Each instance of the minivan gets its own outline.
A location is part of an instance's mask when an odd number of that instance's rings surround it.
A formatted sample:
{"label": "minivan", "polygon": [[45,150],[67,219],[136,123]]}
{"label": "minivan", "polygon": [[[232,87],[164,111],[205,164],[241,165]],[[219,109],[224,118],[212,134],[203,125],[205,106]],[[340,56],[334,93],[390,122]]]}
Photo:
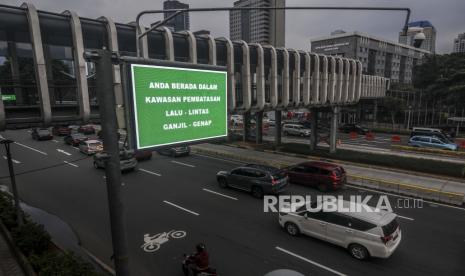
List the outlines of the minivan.
{"label": "minivan", "polygon": [[294,236],[300,234],[304,234],[346,248],[353,257],[359,260],[363,260],[372,257],[386,258],[390,257],[399,245],[401,240],[401,232],[400,227],[396,219],[397,215],[393,213],[373,208],[361,203],[351,202],[343,200],[336,200],[336,204],[340,204],[345,208],[352,208],[349,212],[342,210],[333,211],[323,204],[324,200],[320,200],[312,203],[308,201],[303,203],[285,206],[281,206],[279,214],[279,223],[289,235]]}
{"label": "minivan", "polygon": [[317,161],[312,161],[308,162],[305,162],[292,166],[286,170],[289,177],[289,181],[293,183],[313,187],[318,189],[323,192],[331,190],[336,190],[342,188],[346,183],[346,172],[343,167],[332,163]]}

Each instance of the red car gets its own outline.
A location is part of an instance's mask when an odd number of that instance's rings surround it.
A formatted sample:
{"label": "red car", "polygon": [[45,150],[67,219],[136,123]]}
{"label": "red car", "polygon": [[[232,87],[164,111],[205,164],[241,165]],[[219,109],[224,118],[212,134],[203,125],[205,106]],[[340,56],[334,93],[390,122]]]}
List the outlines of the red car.
{"label": "red car", "polygon": [[294,166],[288,169],[287,173],[289,177],[290,182],[298,184],[305,185],[317,188],[321,191],[336,190],[344,186],[346,182],[346,173],[343,167],[335,164],[325,162],[316,161],[312,162],[305,162]]}
{"label": "red car", "polygon": [[86,135],[91,134],[95,134],[95,128],[91,125],[83,125],[79,127],[78,130],[79,133],[82,133]]}
{"label": "red car", "polygon": [[70,135],[72,130],[68,126],[64,125],[60,126],[54,126],[52,130],[53,135],[61,136],[65,136]]}
{"label": "red car", "polygon": [[81,141],[85,141],[88,140],[88,137],[80,133],[75,133],[68,135],[64,137],[64,142],[67,144],[71,145],[75,147],[79,146],[79,144]]}

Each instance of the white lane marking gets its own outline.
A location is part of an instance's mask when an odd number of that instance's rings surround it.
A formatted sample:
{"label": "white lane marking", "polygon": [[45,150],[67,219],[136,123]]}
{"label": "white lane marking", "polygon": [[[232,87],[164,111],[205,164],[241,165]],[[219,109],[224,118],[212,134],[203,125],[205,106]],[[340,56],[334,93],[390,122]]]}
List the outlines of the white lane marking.
{"label": "white lane marking", "polygon": [[204,191],[212,193],[218,195],[222,196],[226,198],[228,198],[234,200],[238,200],[237,198],[233,197],[217,192],[204,188],[203,189]]}
{"label": "white lane marking", "polygon": [[72,154],[65,151],[61,149],[57,149],[57,151],[64,154],[68,156],[71,156]]}
{"label": "white lane marking", "polygon": [[163,202],[177,208],[192,214],[198,216],[199,216],[199,214],[195,212],[188,209],[184,208],[180,206],[165,200]]}
{"label": "white lane marking", "polygon": [[187,166],[190,167],[196,167],[193,165],[177,161],[172,160],[171,162],[174,163],[181,165]]}
{"label": "white lane marking", "polygon": [[221,161],[227,162],[235,164],[245,164],[245,162],[241,162],[225,159],[221,158],[213,157],[210,156],[197,153],[193,154],[192,155],[208,158]]}
{"label": "white lane marking", "polygon": [[[12,162],[16,164],[20,164],[21,162],[17,160],[13,159],[12,158]],[[7,160],[7,156],[3,156],[4,159]]]}
{"label": "white lane marking", "polygon": [[32,131],[31,130],[27,130],[28,133],[32,133]]}
{"label": "white lane marking", "polygon": [[0,139],[6,139],[1,135],[0,135]]}
{"label": "white lane marking", "polygon": [[139,171],[140,171],[150,174],[158,176],[160,176],[162,175],[151,171],[150,171],[140,168],[139,167]]}
{"label": "white lane marking", "polygon": [[66,161],[62,161],[65,163],[71,166],[75,167],[79,167],[79,166],[73,163]]}
{"label": "white lane marking", "polygon": [[77,147],[72,146],[71,148],[73,148],[75,150],[79,150],[79,148]]}
{"label": "white lane marking", "polygon": [[59,141],[54,139],[52,141],[56,143],[59,143]]}
{"label": "white lane marking", "polygon": [[346,274],[344,274],[328,267],[306,258],[289,251],[280,247],[276,246],[275,248],[280,251],[297,258],[307,262],[316,266],[340,276],[346,276]]}
{"label": "white lane marking", "polygon": [[[376,193],[390,195],[396,197],[411,199],[417,199],[419,198],[405,196],[391,193],[367,188],[355,186],[354,185],[346,184],[346,186],[356,189],[359,189],[374,192]],[[460,210],[465,211],[465,208],[449,205],[435,202],[423,199],[423,202],[436,205]]]}
{"label": "white lane marking", "polygon": [[407,217],[403,216],[397,215],[397,217],[408,220],[413,221],[415,220],[412,218]]}
{"label": "white lane marking", "polygon": [[43,155],[48,155],[48,154],[44,152],[39,150],[26,145],[22,144],[18,142],[13,142],[18,145],[26,148],[37,152]]}

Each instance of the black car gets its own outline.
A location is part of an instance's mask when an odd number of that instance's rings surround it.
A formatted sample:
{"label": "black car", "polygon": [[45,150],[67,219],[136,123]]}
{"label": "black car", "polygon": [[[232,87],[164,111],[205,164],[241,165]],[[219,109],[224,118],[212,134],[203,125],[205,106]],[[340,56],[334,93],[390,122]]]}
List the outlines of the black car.
{"label": "black car", "polygon": [[74,133],[69,135],[68,135],[64,137],[64,142],[67,144],[77,147],[81,141],[84,141],[88,139],[89,138],[80,133]]}
{"label": "black car", "polygon": [[32,130],[31,135],[34,140],[49,140],[53,139],[53,136],[51,132],[48,128],[35,128],[33,129]]}
{"label": "black car", "polygon": [[166,155],[174,157],[182,156],[186,155],[186,156],[190,154],[190,147],[188,146],[180,146],[178,147],[170,147],[158,149],[157,152],[162,155]]}
{"label": "black car", "polygon": [[355,132],[359,134],[364,135],[370,132],[368,128],[355,124],[345,124],[339,128],[340,131],[346,133]]}
{"label": "black car", "polygon": [[249,164],[244,166],[236,168],[230,171],[219,171],[217,174],[217,180],[221,188],[231,187],[250,192],[254,197],[259,198],[263,197],[264,194],[278,194],[284,191],[289,186],[289,181],[285,171],[279,169],[271,166],[253,164]]}

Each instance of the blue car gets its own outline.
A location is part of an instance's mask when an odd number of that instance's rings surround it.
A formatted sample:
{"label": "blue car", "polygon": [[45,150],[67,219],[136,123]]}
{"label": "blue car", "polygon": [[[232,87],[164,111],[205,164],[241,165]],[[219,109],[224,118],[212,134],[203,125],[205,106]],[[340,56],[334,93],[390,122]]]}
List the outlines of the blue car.
{"label": "blue car", "polygon": [[457,150],[457,145],[449,141],[432,136],[414,136],[412,137],[411,137],[408,143],[409,146],[418,147],[433,148],[437,149],[450,150],[454,151]]}

